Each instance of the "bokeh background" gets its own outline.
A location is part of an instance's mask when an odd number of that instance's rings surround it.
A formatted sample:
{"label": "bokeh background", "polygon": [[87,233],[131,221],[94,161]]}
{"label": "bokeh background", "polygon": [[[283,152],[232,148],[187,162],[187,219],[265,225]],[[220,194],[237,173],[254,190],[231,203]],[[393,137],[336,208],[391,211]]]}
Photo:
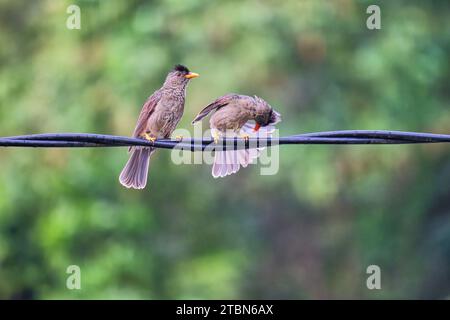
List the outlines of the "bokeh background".
{"label": "bokeh background", "polygon": [[[127,159],[126,148],[84,149],[0,149],[0,298],[39,299],[180,299],[281,298],[292,299],[337,298],[450,298],[450,148],[449,144],[391,146],[281,146],[279,174],[263,177],[255,165],[223,180],[212,179],[209,165],[174,165],[167,150],[159,151],[153,160],[147,189],[133,192],[118,185],[118,175]],[[0,136],[50,132],[89,132],[130,136],[143,101],[161,84],[169,68],[181,62],[202,75],[189,85],[185,114],[179,127],[193,131],[190,121],[201,108],[216,97],[231,92],[260,95],[284,115],[279,134],[283,135],[313,131],[352,129],[383,129],[450,133],[450,5],[448,1],[324,1],[208,1],[190,0],[150,1],[124,0],[24,1],[0,0]],[[371,4],[381,5],[382,30],[366,29],[366,8]],[[373,263],[381,267],[382,290],[366,289],[366,268]],[[66,289],[66,267],[77,264],[81,269],[81,290]],[[67,8],[72,3],[81,7],[81,30],[66,29]]]}

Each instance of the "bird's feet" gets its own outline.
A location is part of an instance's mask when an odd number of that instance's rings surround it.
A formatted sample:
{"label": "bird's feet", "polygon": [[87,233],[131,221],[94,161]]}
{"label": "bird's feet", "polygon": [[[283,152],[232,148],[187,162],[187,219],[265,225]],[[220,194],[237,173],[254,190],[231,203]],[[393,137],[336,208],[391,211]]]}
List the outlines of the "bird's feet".
{"label": "bird's feet", "polygon": [[212,131],[212,136],[214,140],[214,143],[217,144],[219,143],[220,137],[217,131],[215,130]]}
{"label": "bird's feet", "polygon": [[157,138],[155,136],[151,135],[148,133],[144,133],[143,137],[147,140],[153,143],[155,142]]}
{"label": "bird's feet", "polygon": [[240,138],[245,139],[243,140],[247,143],[249,140],[250,136],[247,134],[242,134],[241,133]]}
{"label": "bird's feet", "polygon": [[175,135],[175,140],[179,142],[181,142],[182,141],[184,137],[181,135],[177,135],[176,137]]}

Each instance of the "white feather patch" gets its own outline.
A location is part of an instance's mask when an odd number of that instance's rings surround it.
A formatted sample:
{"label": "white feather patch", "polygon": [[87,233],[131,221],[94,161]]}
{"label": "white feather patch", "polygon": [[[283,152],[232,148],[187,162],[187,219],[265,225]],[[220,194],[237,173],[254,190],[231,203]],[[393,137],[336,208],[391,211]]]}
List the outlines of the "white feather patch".
{"label": "white feather patch", "polygon": [[[244,149],[229,151],[215,151],[215,155],[212,170],[212,175],[214,178],[223,177],[238,172],[241,166],[245,168],[260,156],[260,151],[264,149],[263,147],[260,148]],[[239,136],[236,133],[227,133],[226,135],[215,129],[212,129],[212,134],[216,133],[223,137],[231,138],[232,137],[241,136],[245,134],[252,138],[256,138],[258,137],[263,139],[272,137],[273,132],[275,131],[275,127],[271,125],[265,127],[261,127],[257,132],[254,131],[255,123],[254,121],[249,121],[241,128]]]}

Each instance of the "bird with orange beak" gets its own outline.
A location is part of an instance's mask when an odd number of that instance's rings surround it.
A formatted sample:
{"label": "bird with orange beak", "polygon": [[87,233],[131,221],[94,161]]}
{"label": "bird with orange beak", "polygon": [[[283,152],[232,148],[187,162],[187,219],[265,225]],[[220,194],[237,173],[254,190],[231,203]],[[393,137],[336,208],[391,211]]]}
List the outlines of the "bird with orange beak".
{"label": "bird with orange beak", "polygon": [[[144,104],[140,113],[133,135],[133,137],[146,139],[152,142],[160,138],[169,138],[175,129],[183,114],[184,110],[186,90],[186,86],[190,80],[199,76],[197,73],[191,72],[184,65],[176,65],[168,74],[162,87],[153,93]],[[141,189],[146,186],[150,157],[157,149],[150,147],[133,147],[129,148],[130,158],[121,173],[119,179],[120,183],[127,188]]]}
{"label": "bird with orange beak", "polygon": [[[217,99],[205,107],[195,118],[192,123],[199,121],[213,111],[215,111],[210,120],[211,133],[216,144],[221,137],[240,137],[246,140],[250,137],[257,137],[266,138],[271,137],[275,129],[274,125],[281,121],[281,115],[277,112],[264,100],[256,96],[250,96],[234,94],[228,94]],[[214,178],[226,176],[237,172],[241,167],[246,167],[260,155],[261,148],[244,149],[225,151],[216,150],[212,170],[212,174]]]}

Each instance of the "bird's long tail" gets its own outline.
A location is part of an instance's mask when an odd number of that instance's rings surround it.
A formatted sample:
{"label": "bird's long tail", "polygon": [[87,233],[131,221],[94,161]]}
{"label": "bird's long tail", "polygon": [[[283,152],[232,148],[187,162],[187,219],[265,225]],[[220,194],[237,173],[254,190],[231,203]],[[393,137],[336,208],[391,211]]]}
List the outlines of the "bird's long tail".
{"label": "bird's long tail", "polygon": [[223,177],[235,173],[240,170],[240,166],[245,168],[255,159],[259,156],[259,151],[256,149],[240,149],[242,150],[224,151],[215,151],[215,155],[212,170],[212,174],[214,178]]}
{"label": "bird's long tail", "polygon": [[119,179],[120,183],[127,188],[142,189],[146,186],[151,153],[157,150],[153,148],[133,147],[129,150],[131,154],[129,159],[121,173]]}
{"label": "bird's long tail", "polygon": [[[228,151],[215,151],[215,156],[212,171],[212,175],[214,178],[223,177],[238,172],[241,166],[245,168],[260,156],[260,152],[265,148],[251,148],[249,149],[244,149]],[[274,126],[261,127],[257,133],[253,131],[254,124],[251,120],[241,128],[241,133],[246,134],[251,138],[257,137],[264,138],[271,137],[274,130]]]}

